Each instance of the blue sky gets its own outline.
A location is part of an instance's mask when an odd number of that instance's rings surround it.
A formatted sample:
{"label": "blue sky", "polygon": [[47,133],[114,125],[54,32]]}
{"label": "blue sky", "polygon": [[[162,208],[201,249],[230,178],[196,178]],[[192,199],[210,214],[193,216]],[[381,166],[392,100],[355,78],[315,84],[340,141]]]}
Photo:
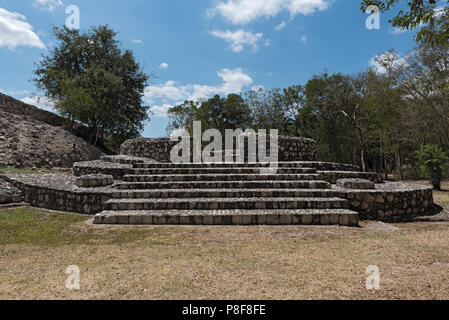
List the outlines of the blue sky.
{"label": "blue sky", "polygon": [[404,56],[414,47],[413,32],[395,32],[387,22],[393,13],[380,14],[380,30],[369,30],[364,26],[368,15],[360,12],[360,0],[133,0],[126,1],[111,0],[0,0],[0,92],[49,109],[31,81],[33,65],[52,46],[51,25],[63,26],[68,16],[65,9],[71,4],[80,8],[80,26],[83,31],[91,26],[107,24],[117,31],[123,47],[132,49],[145,71],[157,75],[146,90],[145,101],[155,112],[142,135],[149,137],[167,136],[166,128],[169,121],[166,115],[167,108],[184,100],[242,91],[261,86],[267,89],[305,83],[314,75],[326,70],[330,72],[355,73],[367,69],[373,57],[392,48]]}

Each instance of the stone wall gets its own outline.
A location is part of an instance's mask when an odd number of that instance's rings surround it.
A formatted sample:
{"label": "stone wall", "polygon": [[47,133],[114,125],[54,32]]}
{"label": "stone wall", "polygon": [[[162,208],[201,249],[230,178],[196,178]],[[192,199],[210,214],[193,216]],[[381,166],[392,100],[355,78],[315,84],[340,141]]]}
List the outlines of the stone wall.
{"label": "stone wall", "polygon": [[[121,147],[121,154],[128,156],[150,158],[162,162],[170,162],[170,153],[172,149],[180,140],[172,142],[170,138],[141,138],[126,141]],[[317,146],[315,141],[311,139],[279,136],[279,161],[315,161],[317,158]],[[191,141],[190,145],[192,150],[193,143],[192,142],[193,138],[190,137]],[[245,148],[245,158],[247,158],[247,148]],[[269,136],[268,138],[267,145],[269,142]],[[269,151],[269,147],[267,147],[267,151]]]}
{"label": "stone wall", "polygon": [[362,179],[366,179],[378,184],[380,184],[384,182],[384,180],[382,174],[380,174],[369,172],[357,172],[335,171],[329,171],[325,170],[327,171],[318,171],[323,177],[324,180],[327,181],[332,184],[336,184],[339,179],[351,178]]}
{"label": "stone wall", "polygon": [[8,182],[0,177],[0,205],[5,204],[15,203],[19,203],[23,201],[23,197],[21,191],[13,186]]}
{"label": "stone wall", "polygon": [[3,175],[2,178],[8,181],[14,186],[22,191],[23,198],[25,202],[35,207],[67,212],[71,212],[85,214],[95,214],[103,211],[103,203],[112,198],[112,190],[96,188],[91,189],[87,188],[79,188],[74,185],[74,177],[70,176],[56,175]]}
{"label": "stone wall", "polygon": [[361,220],[374,220],[388,222],[397,222],[410,220],[414,216],[430,212],[434,205],[432,188],[428,187],[398,183],[387,183],[376,185],[376,190],[362,190],[340,189],[342,191],[339,196],[347,199],[349,203],[349,209],[359,212]]}
{"label": "stone wall", "polygon": [[111,175],[114,179],[121,180],[126,175],[135,173],[133,169],[132,170],[132,165],[108,162],[106,162],[99,160],[92,161],[88,161],[75,163],[73,167],[73,172],[76,177],[85,176],[83,175],[102,174]]}
{"label": "stone wall", "polygon": [[[322,189],[320,194],[314,193],[310,196],[326,198],[336,197],[348,200],[348,209],[359,212],[361,220],[375,220],[387,222],[397,222],[410,220],[415,216],[432,214],[432,210],[434,205],[432,188],[419,185],[387,182],[383,184],[377,184],[373,190],[358,190],[342,188],[335,186],[330,189]],[[95,214],[104,210],[103,203],[114,197],[113,193],[119,190],[112,187],[96,188],[80,188],[75,186],[76,177],[69,175],[56,174],[38,175],[15,175],[10,174],[0,176],[2,178],[21,191],[25,201],[31,205],[37,207],[61,211],[74,212],[86,214]],[[274,194],[273,197],[279,197],[281,194]],[[242,193],[241,197],[249,196]],[[124,191],[129,197],[129,191]],[[285,192],[291,192],[287,188]]]}
{"label": "stone wall", "polygon": [[63,126],[67,122],[64,118],[53,113],[45,110],[40,109],[34,106],[30,105],[6,95],[0,93],[0,111],[29,117],[31,119],[43,122],[52,126]]}

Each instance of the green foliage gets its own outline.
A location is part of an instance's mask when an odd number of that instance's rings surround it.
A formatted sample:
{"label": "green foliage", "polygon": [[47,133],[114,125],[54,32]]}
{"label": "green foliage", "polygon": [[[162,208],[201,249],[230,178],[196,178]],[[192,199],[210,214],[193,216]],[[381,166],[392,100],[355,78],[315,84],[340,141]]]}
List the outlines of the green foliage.
{"label": "green foliage", "polygon": [[185,128],[190,132],[192,120],[201,120],[204,128],[233,128],[237,127],[259,129],[278,129],[280,135],[300,136],[315,139],[318,143],[318,155],[321,160],[358,164],[365,162],[367,170],[381,172],[386,175],[392,173],[400,179],[419,177],[420,168],[415,151],[425,144],[438,145],[444,150],[449,150],[449,67],[449,41],[440,41],[443,26],[447,24],[448,15],[442,14],[423,28],[425,36],[419,41],[416,50],[410,53],[399,62],[399,55],[392,50],[378,62],[386,69],[384,74],[373,69],[354,75],[332,74],[325,73],[316,75],[304,85],[297,85],[282,89],[263,90],[243,92],[241,96],[233,95],[234,107],[226,109],[226,98],[215,97],[206,101],[187,102],[170,110],[173,128]]}
{"label": "green foliage", "polygon": [[169,109],[168,113],[172,121],[167,130],[171,132],[177,129],[181,129],[185,130],[191,134],[193,129],[193,121],[200,121],[202,125],[202,129],[205,130],[213,128],[218,130],[224,134],[225,129],[246,129],[250,127],[251,123],[251,112],[248,106],[240,95],[236,94],[230,94],[225,99],[217,95],[207,100],[196,102],[190,101],[186,101],[182,104]]}
{"label": "green foliage", "polygon": [[27,207],[0,210],[0,245],[25,244],[31,244],[46,247],[56,247],[73,245],[77,244],[98,246],[99,243],[116,245],[130,243],[145,239],[149,235],[148,231],[142,229],[110,230],[105,233],[98,233],[88,230],[85,232],[79,232],[78,223],[83,223],[89,218],[85,215],[51,211]]}
{"label": "green foliage", "polygon": [[[389,21],[395,27],[403,29],[415,29],[422,25],[433,25],[440,15],[448,15],[448,8],[444,6],[449,4],[448,0],[401,0],[363,0],[361,4],[361,10],[366,11],[367,7],[371,5],[375,5],[379,7],[382,13],[388,11],[398,6],[400,7],[406,5],[408,10],[409,11],[400,10],[396,16]],[[441,28],[440,39],[442,41],[447,41],[449,34],[449,26],[447,23]],[[426,27],[418,32],[417,36],[417,40],[422,40],[426,35]],[[442,10],[436,13],[436,9],[440,9]]]}
{"label": "green foliage", "polygon": [[69,118],[73,122],[78,121],[92,128],[90,141],[96,143],[99,138],[114,136],[114,140],[119,144],[127,139],[136,137],[143,128],[144,123],[148,118],[148,108],[142,105],[142,99],[145,87],[149,78],[141,69],[140,65],[136,62],[132,52],[128,50],[122,51],[119,42],[115,39],[116,33],[107,26],[93,27],[83,34],[80,31],[54,27],[53,31],[57,44],[36,66],[34,80],[38,88],[44,91],[46,96],[55,101],[55,108],[63,115]]}
{"label": "green foliage", "polygon": [[421,167],[426,176],[429,178],[432,184],[435,189],[440,190],[441,188],[442,172],[442,168],[444,164],[448,161],[448,158],[444,151],[437,145],[426,145],[416,152],[418,158],[421,164]]}

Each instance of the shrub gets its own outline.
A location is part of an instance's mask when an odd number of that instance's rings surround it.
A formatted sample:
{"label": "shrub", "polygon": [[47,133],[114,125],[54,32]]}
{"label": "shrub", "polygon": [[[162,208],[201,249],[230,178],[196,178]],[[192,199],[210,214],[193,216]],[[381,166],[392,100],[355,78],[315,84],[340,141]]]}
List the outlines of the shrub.
{"label": "shrub", "polygon": [[448,160],[447,156],[443,150],[439,146],[435,145],[426,145],[416,152],[419,160],[421,164],[421,168],[426,176],[430,181],[435,189],[440,190],[441,188],[441,181],[443,177],[443,166]]}

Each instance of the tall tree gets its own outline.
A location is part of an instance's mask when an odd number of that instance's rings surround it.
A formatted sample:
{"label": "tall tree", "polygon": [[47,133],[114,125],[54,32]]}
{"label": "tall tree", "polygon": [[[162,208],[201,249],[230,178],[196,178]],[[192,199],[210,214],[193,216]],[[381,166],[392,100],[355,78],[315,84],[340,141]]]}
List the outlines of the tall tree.
{"label": "tall tree", "polygon": [[38,88],[44,91],[45,95],[54,101],[56,110],[74,121],[78,121],[85,124],[91,128],[91,142],[96,144],[99,139],[106,136],[112,137],[116,147],[125,140],[138,136],[148,118],[148,108],[142,104],[142,99],[149,77],[142,70],[140,66],[135,60],[133,53],[128,50],[122,51],[115,32],[107,26],[93,27],[84,33],[77,30],[54,27],[53,32],[57,44],[36,66],[34,80]]}
{"label": "tall tree", "polygon": [[366,153],[366,146],[364,132],[359,119],[361,109],[365,106],[365,100],[367,93],[367,75],[363,73],[352,77],[344,77],[342,84],[340,87],[342,92],[346,92],[346,98],[345,98],[347,105],[342,109],[340,111],[345,117],[356,131],[360,145],[360,160],[362,167],[362,171],[366,171],[366,163],[365,159]]}

